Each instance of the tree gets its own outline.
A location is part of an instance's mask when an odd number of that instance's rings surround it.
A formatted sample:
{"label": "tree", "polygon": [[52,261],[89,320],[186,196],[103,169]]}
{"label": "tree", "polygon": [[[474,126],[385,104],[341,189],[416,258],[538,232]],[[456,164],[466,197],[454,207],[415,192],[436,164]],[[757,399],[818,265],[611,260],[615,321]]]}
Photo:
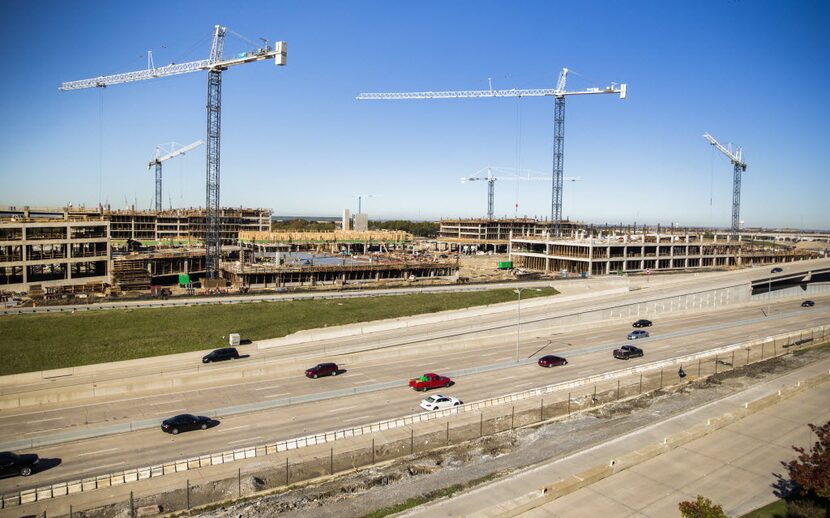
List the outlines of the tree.
{"label": "tree", "polygon": [[799,454],[797,459],[793,460],[786,464],[790,479],[793,484],[793,488],[800,496],[813,496],[823,499],[830,499],[830,421],[821,426],[817,426],[813,424],[808,425],[817,438],[817,439],[808,452],[805,448],[792,446],[794,450]]}
{"label": "tree", "polygon": [[679,511],[684,518],[728,518],[721,506],[715,504],[710,500],[702,495],[698,495],[695,501],[683,501],[678,504]]}

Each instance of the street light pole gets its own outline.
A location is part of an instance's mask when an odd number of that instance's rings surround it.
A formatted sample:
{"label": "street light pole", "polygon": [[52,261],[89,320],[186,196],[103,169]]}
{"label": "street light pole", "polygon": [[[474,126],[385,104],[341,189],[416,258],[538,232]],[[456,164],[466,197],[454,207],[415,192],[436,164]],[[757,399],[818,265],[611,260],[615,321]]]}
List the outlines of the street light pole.
{"label": "street light pole", "polygon": [[519,363],[520,329],[521,302],[521,292],[526,289],[533,289],[534,291],[541,292],[542,290],[538,288],[520,288],[520,287],[513,290],[518,294],[517,309],[517,329],[516,342],[515,359],[515,363]]}
{"label": "street light pole", "polygon": [[770,315],[771,307],[771,277],[772,273],[770,272],[768,279],[768,300],[767,317],[771,316]]}

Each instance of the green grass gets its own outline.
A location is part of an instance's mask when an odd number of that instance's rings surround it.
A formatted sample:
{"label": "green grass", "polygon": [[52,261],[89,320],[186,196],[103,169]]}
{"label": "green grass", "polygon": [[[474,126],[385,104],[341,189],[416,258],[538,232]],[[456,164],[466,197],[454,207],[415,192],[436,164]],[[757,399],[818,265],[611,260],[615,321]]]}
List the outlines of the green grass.
{"label": "green grass", "polygon": [[780,499],[776,501],[742,516],[741,518],[779,518],[787,516],[787,504],[785,500]]}
{"label": "green grass", "polygon": [[[229,333],[238,332],[243,339],[258,340],[284,336],[301,330],[436,312],[516,300],[516,295],[510,288],[481,292],[407,295],[330,300],[322,300],[124,310],[88,311],[75,313],[12,315],[0,317],[0,375],[61,368],[178,353],[224,346]],[[556,289],[544,288],[539,292],[529,289],[522,293],[523,298],[556,295]]]}

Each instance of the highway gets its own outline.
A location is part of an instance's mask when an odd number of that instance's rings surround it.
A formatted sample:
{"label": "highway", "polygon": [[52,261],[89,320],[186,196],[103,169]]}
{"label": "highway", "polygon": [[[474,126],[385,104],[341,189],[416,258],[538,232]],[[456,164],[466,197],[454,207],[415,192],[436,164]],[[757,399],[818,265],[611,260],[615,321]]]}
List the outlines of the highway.
{"label": "highway", "polygon": [[[377,358],[356,364],[343,363],[347,371],[342,376],[312,380],[303,377],[301,368],[295,374],[269,380],[190,392],[134,398],[130,400],[0,416],[0,432],[5,438],[53,433],[57,430],[85,426],[85,420],[99,424],[140,417],[165,417],[179,413],[192,412],[246,403],[397,381],[403,384],[407,378],[429,371],[444,373],[475,366],[501,365],[499,370],[459,377],[455,386],[443,392],[471,401],[620,368],[704,350],[755,338],[830,323],[830,301],[819,299],[816,308],[801,308],[797,300],[775,304],[769,318],[756,306],[696,314],[660,317],[649,330],[654,337],[636,342],[647,352],[645,358],[623,362],[612,359],[610,351],[624,341],[631,322],[604,324],[552,334],[527,331],[521,344],[520,358],[536,357],[556,352],[570,359],[569,366],[547,369],[532,365],[510,366],[515,354],[515,327],[453,344],[453,348],[429,353],[423,343],[410,348],[404,356],[378,353]],[[17,477],[0,481],[0,493],[106,472],[154,464],[173,459],[268,442],[361,424],[420,411],[418,405],[424,395],[401,385],[367,394],[346,396],[223,418],[220,425],[209,430],[185,433],[175,437],[153,429],[44,447],[34,451],[43,457],[61,459],[61,465],[25,479]]]}

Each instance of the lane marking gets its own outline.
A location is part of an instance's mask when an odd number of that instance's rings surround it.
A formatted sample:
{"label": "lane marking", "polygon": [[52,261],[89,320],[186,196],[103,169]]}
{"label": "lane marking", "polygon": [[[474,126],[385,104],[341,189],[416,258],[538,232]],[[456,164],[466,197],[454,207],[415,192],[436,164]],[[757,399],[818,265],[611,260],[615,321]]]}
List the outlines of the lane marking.
{"label": "lane marking", "polygon": [[377,381],[374,379],[366,379],[368,380],[356,382],[353,384],[358,385],[367,384],[371,383],[375,383]]}
{"label": "lane marking", "polygon": [[229,428],[219,429],[218,432],[224,432],[238,429],[242,429],[247,428],[251,425],[240,425],[242,426],[238,426]]}
{"label": "lane marking", "polygon": [[373,417],[368,415],[366,416],[362,416],[354,418],[348,419],[343,420],[343,422],[349,422],[372,418]]}
{"label": "lane marking", "polygon": [[110,464],[88,468],[84,470],[80,471],[80,473],[84,473],[89,471],[102,470],[105,468],[108,468],[117,466],[125,464],[125,462],[124,461],[116,463]]}
{"label": "lane marking", "polygon": [[283,396],[290,395],[290,392],[286,392],[284,393],[272,394],[262,396],[266,399],[269,399],[278,397]]}
{"label": "lane marking", "polygon": [[160,406],[170,404],[174,404],[179,403],[183,401],[183,399],[175,399],[177,400],[168,401],[157,403],[150,403],[149,406]]}
{"label": "lane marking", "polygon": [[104,453],[112,452],[121,449],[117,447],[112,448],[91,452],[77,454],[80,457],[92,455],[96,455]]}
{"label": "lane marking", "polygon": [[263,437],[259,436],[255,437],[253,437],[239,440],[233,441],[228,442],[229,445],[237,444],[256,440],[263,439]]}
{"label": "lane marking", "polygon": [[27,422],[29,423],[38,423],[50,421],[59,420],[65,419],[65,417],[55,417],[53,418],[48,418],[36,420],[31,420]]}
{"label": "lane marking", "polygon": [[355,408],[362,406],[363,405],[351,405],[353,406],[341,407],[337,408],[327,411],[327,413],[333,413],[341,411],[343,411]]}
{"label": "lane marking", "polygon": [[24,433],[23,436],[28,435],[40,433],[54,431],[59,430],[63,430],[66,428],[64,427],[60,427],[58,428],[46,429],[29,432]]}
{"label": "lane marking", "polygon": [[282,388],[282,385],[271,385],[273,386],[269,386],[257,388],[253,389],[256,391],[268,390]]}

